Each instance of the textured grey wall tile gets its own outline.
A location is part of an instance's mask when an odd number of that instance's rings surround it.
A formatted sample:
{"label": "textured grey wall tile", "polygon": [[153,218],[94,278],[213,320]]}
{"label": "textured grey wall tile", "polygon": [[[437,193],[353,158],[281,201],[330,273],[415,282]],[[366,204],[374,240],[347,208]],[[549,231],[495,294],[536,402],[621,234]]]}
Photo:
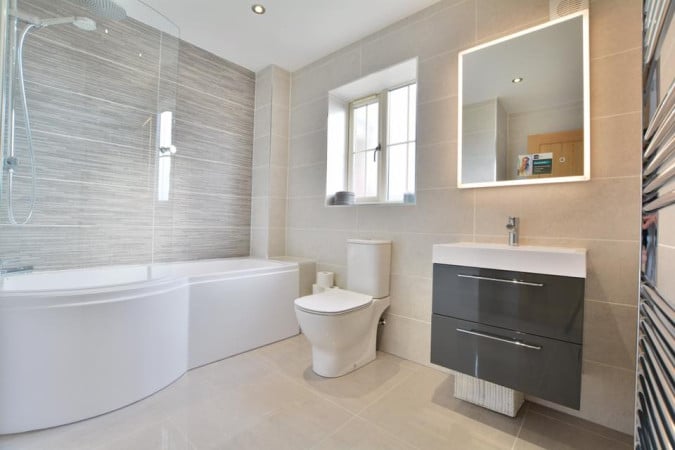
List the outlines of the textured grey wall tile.
{"label": "textured grey wall tile", "polygon": [[252,105],[254,101],[254,94],[255,74],[249,70],[218,57],[185,41],[181,41],[179,52],[179,75],[178,82],[183,86],[246,105]]}
{"label": "textured grey wall tile", "polygon": [[[125,186],[129,185],[142,186],[152,189],[154,181],[153,172],[155,147],[130,147],[40,132],[36,130],[33,134],[33,147],[35,155],[37,177]],[[26,176],[30,169],[27,152],[25,154],[26,144],[24,129],[18,129],[16,136],[17,142],[16,153],[20,160],[19,173]]]}
{"label": "textured grey wall tile", "polygon": [[[27,86],[28,102],[33,128],[36,130],[79,137],[129,146],[144,146],[155,134],[155,109],[146,112],[134,108],[97,99],[28,82]],[[16,121],[21,124],[20,120]]]}
{"label": "textured grey wall tile", "polygon": [[223,162],[245,166],[250,166],[252,159],[252,135],[245,133],[231,133],[212,128],[204,127],[180,120],[176,120],[174,131],[174,141],[180,155],[207,160]]}
{"label": "textured grey wall tile", "polygon": [[155,219],[154,223],[158,226],[172,225],[178,227],[218,226],[227,227],[250,227],[251,215],[250,216],[251,201],[250,196],[225,196],[190,193],[175,191],[170,194],[168,201],[156,201],[155,206]]}
{"label": "textured grey wall tile", "polygon": [[29,81],[118,103],[144,110],[154,110],[157,99],[157,76],[105,60],[88,54],[52,44],[49,41],[37,38],[26,40],[25,54],[30,56],[25,59],[25,79]]}
{"label": "textured grey wall tile", "polygon": [[186,122],[197,124],[232,133],[249,134],[253,132],[253,106],[246,106],[182,86],[177,92],[176,119]]}
{"label": "textured grey wall tile", "polygon": [[93,18],[97,23],[97,29],[93,31],[85,31],[69,25],[52,26],[35,31],[41,38],[51,40],[55,43],[63,46],[80,50],[153,74],[157,72],[159,58],[160,32],[155,29],[130,18],[122,21],[101,20],[85,8],[81,8],[65,1],[43,0],[24,1],[21,2],[21,11],[41,18],[56,17],[83,16]]}
{"label": "textured grey wall tile", "polygon": [[236,228],[206,228],[196,227],[166,228],[156,227],[154,242],[154,262],[160,262],[228,257],[247,256],[249,252],[250,227]]}
{"label": "textured grey wall tile", "polygon": [[193,192],[197,198],[201,193],[220,195],[226,195],[249,196],[251,189],[251,175],[250,166],[235,166],[227,164],[214,164],[213,162],[175,156],[172,172],[173,188],[184,192]]}
{"label": "textured grey wall tile", "polygon": [[[253,127],[254,73],[132,20],[120,22],[98,21],[98,31],[88,33],[68,25],[40,29],[28,38],[25,55],[29,107],[33,126],[37,178],[37,199],[31,226],[0,225],[0,258],[10,258],[43,270],[130,263],[148,263],[153,260],[166,261],[248,255],[250,242],[251,174]],[[175,111],[174,142],[180,152],[172,159],[169,202],[157,200],[158,159],[155,146],[157,112]],[[17,116],[16,147],[20,162],[14,198],[18,220],[26,214],[30,190],[29,169],[22,115]],[[91,15],[86,11],[65,1],[31,0],[21,3],[22,10],[40,17]],[[6,195],[7,180],[5,176],[0,211],[0,224],[7,224]]]}
{"label": "textured grey wall tile", "polygon": [[151,259],[152,229],[148,227],[138,228],[130,228],[109,226],[79,227],[67,227],[15,226],[1,225],[0,232],[4,238],[0,240],[0,257],[5,258],[10,257],[19,264],[33,265],[36,270],[49,270],[103,265],[148,263]]}
{"label": "textured grey wall tile", "polygon": [[[33,215],[30,223],[34,225],[122,225],[147,226],[152,224],[152,192],[145,187],[138,187],[134,185],[120,186],[74,182],[37,178],[36,183],[36,198]],[[30,194],[30,183],[28,178],[21,178],[16,180],[14,200],[16,204],[15,212],[20,217],[25,216]],[[0,223],[8,223],[6,207],[0,210]]]}

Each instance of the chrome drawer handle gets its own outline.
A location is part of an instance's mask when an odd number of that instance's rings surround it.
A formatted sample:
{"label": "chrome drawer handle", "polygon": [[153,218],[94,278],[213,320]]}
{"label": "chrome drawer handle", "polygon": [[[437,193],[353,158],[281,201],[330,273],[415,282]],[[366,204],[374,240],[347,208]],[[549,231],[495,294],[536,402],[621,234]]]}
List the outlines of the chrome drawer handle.
{"label": "chrome drawer handle", "polygon": [[479,332],[472,330],[467,330],[459,328],[455,330],[461,333],[468,334],[489,339],[510,344],[530,349],[537,350],[541,350],[543,346],[528,344],[524,342],[494,335],[487,333]]}
{"label": "chrome drawer handle", "polygon": [[525,282],[527,281],[514,280],[495,278],[479,276],[460,274],[456,275],[461,278],[466,278],[491,281],[506,283],[521,285],[531,286],[536,287],[543,287],[544,285],[543,283]]}

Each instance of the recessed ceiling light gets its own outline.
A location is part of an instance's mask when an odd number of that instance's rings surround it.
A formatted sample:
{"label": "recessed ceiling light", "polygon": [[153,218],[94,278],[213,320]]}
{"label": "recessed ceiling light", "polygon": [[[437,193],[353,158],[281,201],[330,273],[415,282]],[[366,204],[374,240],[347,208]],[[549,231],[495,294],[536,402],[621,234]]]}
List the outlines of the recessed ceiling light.
{"label": "recessed ceiling light", "polygon": [[264,14],[266,12],[266,8],[263,5],[259,4],[254,4],[251,8],[254,13],[260,15]]}
{"label": "recessed ceiling light", "polygon": [[520,83],[524,81],[524,78],[520,77],[515,77],[517,78],[512,79],[512,83]]}

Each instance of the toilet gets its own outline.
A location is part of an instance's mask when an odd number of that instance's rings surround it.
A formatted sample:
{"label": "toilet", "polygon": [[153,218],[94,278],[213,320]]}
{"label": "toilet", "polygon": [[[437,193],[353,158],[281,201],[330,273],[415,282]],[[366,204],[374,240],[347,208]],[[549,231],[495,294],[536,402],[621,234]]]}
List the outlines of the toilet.
{"label": "toilet", "polygon": [[355,370],[374,360],[376,356],[376,339],[379,320],[385,309],[390,305],[389,292],[391,254],[391,241],[351,239],[347,241],[347,289],[331,288],[317,294],[301,297],[295,300],[295,312],[301,328],[312,346],[313,372],[324,377],[339,377]]}

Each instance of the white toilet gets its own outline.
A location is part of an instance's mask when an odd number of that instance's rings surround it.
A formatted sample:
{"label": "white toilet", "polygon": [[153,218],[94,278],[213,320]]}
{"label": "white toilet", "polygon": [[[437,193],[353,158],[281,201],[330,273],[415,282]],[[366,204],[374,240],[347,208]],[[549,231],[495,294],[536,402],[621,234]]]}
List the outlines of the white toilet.
{"label": "white toilet", "polygon": [[302,297],[295,300],[295,310],[300,327],[312,346],[313,371],[324,377],[339,377],[359,368],[375,359],[377,328],[381,315],[390,304],[389,293],[391,250],[391,241],[354,239],[347,242],[347,262],[348,266],[347,283],[348,290],[333,288],[317,294]]}

